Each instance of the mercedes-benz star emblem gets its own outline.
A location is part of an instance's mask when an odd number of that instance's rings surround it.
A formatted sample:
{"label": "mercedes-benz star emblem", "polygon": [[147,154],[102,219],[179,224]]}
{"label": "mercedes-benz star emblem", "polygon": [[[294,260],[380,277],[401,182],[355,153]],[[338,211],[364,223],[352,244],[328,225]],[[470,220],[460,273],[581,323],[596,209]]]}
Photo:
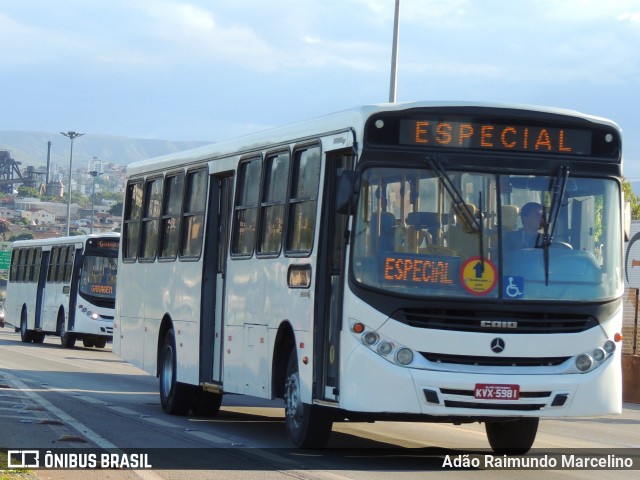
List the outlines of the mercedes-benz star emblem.
{"label": "mercedes-benz star emblem", "polygon": [[505,343],[503,339],[499,338],[496,338],[491,341],[490,347],[491,349],[494,353],[500,353],[504,350],[505,346]]}

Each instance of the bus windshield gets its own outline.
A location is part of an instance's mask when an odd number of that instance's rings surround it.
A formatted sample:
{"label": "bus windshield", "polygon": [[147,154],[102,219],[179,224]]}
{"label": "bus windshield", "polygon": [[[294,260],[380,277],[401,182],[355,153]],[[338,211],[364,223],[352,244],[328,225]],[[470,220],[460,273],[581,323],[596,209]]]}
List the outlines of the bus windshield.
{"label": "bus windshield", "polygon": [[111,300],[115,301],[117,265],[116,263],[117,259],[112,257],[99,256],[95,255],[87,255],[84,259],[80,284],[80,296],[94,300]]}
{"label": "bus windshield", "polygon": [[545,175],[518,175],[445,170],[433,162],[423,168],[368,168],[363,171],[357,214],[354,224],[352,267],[355,280],[360,285],[399,295],[426,297],[480,297],[518,301],[527,300],[561,300],[599,301],[621,294],[621,230],[620,191],[618,183],[612,179],[574,177],[564,168]]}

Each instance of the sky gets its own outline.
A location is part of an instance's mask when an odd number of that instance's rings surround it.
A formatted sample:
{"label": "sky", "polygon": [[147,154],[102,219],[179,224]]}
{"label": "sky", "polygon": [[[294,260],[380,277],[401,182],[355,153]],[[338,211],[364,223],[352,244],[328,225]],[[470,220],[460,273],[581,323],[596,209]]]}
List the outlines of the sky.
{"label": "sky", "polygon": [[[89,134],[172,140],[218,141],[366,104],[387,102],[389,93],[395,0],[17,0],[0,0],[0,131],[77,131]],[[397,101],[470,101],[530,104],[567,108],[615,120],[623,130],[624,171],[628,179],[640,179],[640,5],[639,0],[400,0]]]}

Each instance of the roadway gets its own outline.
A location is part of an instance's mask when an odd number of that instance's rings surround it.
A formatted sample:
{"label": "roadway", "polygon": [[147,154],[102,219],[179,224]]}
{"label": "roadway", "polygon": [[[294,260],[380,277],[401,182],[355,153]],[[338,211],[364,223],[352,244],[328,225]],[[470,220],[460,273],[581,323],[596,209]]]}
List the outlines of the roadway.
{"label": "roadway", "polygon": [[[0,448],[5,449],[49,449],[53,452],[107,452],[149,453],[153,470],[109,470],[109,479],[142,478],[150,480],[184,478],[186,469],[190,478],[261,479],[386,480],[423,478],[426,472],[452,478],[492,479],[497,478],[629,478],[638,472],[601,469],[571,469],[515,470],[486,468],[484,452],[490,453],[482,424],[456,426],[445,424],[383,422],[335,424],[327,450],[302,451],[290,448],[285,434],[282,403],[234,395],[225,396],[220,413],[214,418],[180,417],[164,415],[159,403],[158,380],[114,356],[109,345],[104,349],[87,348],[61,349],[58,337],[48,337],[42,345],[20,343],[20,335],[9,326],[0,329]],[[633,459],[635,468],[640,468],[640,405],[625,403],[622,415],[583,419],[542,420],[532,456],[560,458],[564,454],[590,458],[594,456],[607,455]],[[105,470],[41,470],[33,471],[39,479],[82,479],[103,478]],[[479,466],[459,470],[445,465],[456,460],[478,459]]]}

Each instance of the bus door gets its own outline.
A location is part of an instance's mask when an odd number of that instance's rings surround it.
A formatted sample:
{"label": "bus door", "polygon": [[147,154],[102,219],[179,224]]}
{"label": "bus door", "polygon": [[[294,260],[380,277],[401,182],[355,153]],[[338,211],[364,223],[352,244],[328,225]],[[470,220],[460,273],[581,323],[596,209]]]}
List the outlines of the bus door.
{"label": "bus door", "polygon": [[45,295],[45,290],[47,283],[47,276],[50,253],[49,251],[44,251],[40,248],[36,248],[36,255],[41,257],[40,259],[36,258],[35,266],[38,270],[34,272],[37,277],[37,285],[35,311],[35,324],[34,329],[42,329],[44,311],[43,306],[43,302]]}
{"label": "bus door", "polygon": [[352,167],[354,157],[351,148],[338,151],[327,152],[324,193],[317,267],[317,281],[318,291],[316,297],[316,324],[314,344],[321,362],[316,362],[314,369],[315,384],[314,397],[322,400],[337,401],[339,393],[339,371],[340,333],[342,325],[342,297],[344,264],[345,236],[348,216],[336,214],[335,206],[336,188],[341,172]]}
{"label": "bus door", "polygon": [[223,379],[222,364],[222,349],[224,301],[227,250],[229,230],[233,179],[233,174],[210,175],[209,201],[207,208],[207,229],[204,249],[201,316],[200,361],[200,383],[208,383],[221,384]]}

